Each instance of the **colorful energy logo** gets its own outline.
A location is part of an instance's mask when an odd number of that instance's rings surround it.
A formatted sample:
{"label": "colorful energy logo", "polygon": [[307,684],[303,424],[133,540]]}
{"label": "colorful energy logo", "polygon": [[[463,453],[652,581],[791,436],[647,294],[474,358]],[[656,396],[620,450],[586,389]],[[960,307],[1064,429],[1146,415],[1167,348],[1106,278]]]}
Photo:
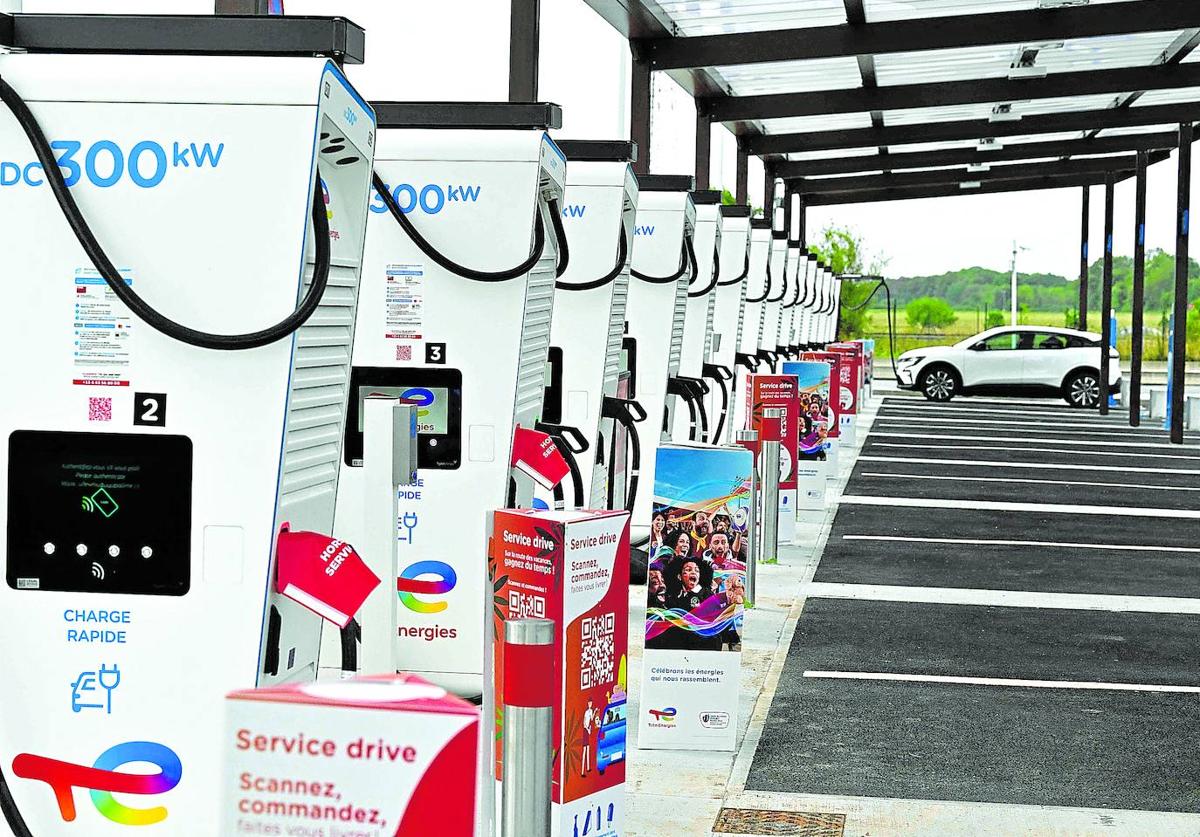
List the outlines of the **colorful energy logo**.
{"label": "colorful energy logo", "polygon": [[673,707],[667,707],[663,709],[652,709],[648,710],[649,714],[657,721],[668,724],[674,724],[677,713],[677,709]]}
{"label": "colorful energy logo", "polygon": [[[428,560],[414,563],[402,571],[397,579],[397,588],[399,599],[409,610],[424,614],[438,613],[447,609],[448,605],[445,601],[428,602],[418,599],[416,595],[442,595],[452,590],[457,585],[457,577],[453,568],[444,562]],[[433,579],[423,579],[419,576],[437,576]]]}
{"label": "colorful energy logo", "polygon": [[[150,825],[166,820],[168,812],[165,807],[134,808],[118,802],[112,794],[158,795],[171,790],[179,784],[182,773],[182,764],[176,753],[168,747],[154,742],[134,741],[116,745],[103,752],[90,767],[26,753],[19,754],[13,761],[12,770],[17,777],[48,783],[54,794],[63,820],[70,823],[76,819],[74,788],[88,788],[96,810],[107,819],[121,825]],[[160,772],[153,774],[119,772],[118,768],[132,763],[144,763],[156,766]]]}
{"label": "colorful energy logo", "polygon": [[[398,396],[402,403],[415,405],[418,407],[417,414],[418,421],[430,415],[429,407],[434,403],[436,396],[430,389],[422,387],[413,387],[405,390]],[[398,397],[386,392],[370,392],[367,397],[381,396],[386,397]]]}

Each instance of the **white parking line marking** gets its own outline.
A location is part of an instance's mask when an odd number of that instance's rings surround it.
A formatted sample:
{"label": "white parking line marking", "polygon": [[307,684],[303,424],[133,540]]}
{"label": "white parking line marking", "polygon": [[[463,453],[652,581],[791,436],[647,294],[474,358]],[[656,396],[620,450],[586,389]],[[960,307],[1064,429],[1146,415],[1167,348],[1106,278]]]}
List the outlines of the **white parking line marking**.
{"label": "white parking line marking", "polygon": [[896,497],[884,496],[844,495],[837,500],[841,505],[864,505],[929,509],[944,508],[979,510],[1012,511],[1140,517],[1190,519],[1200,519],[1200,511],[1139,507],[1042,503]]}
{"label": "white parking line marking", "polygon": [[[891,462],[900,463],[1020,468],[1044,470],[1082,470],[1093,472],[1097,470],[1097,466],[1091,465],[1018,462],[984,460],[970,460],[860,455],[859,461]],[[1200,469],[1182,469],[1131,467],[1123,465],[1118,471],[1125,472],[1163,474],[1200,475]]]}
{"label": "white parking line marking", "polygon": [[[1082,439],[1018,436],[986,436],[909,432],[885,432],[872,429],[870,433],[871,438],[879,437],[913,439],[932,439],[1028,443],[1033,442],[1100,447],[1115,447],[1117,443],[1105,441],[1090,441]],[[1157,443],[1124,441],[1119,446],[1129,448],[1160,448],[1178,450],[1184,449],[1193,450],[1195,448],[1186,448],[1166,442]]]}
{"label": "white parking line marking", "polygon": [[1042,424],[999,423],[991,422],[962,422],[951,420],[897,420],[880,417],[873,425],[893,430],[905,427],[917,427],[922,429],[969,430],[979,432],[1027,432],[1031,434],[1031,438],[1036,439],[1039,433],[1056,433],[1074,434],[1091,438],[1135,439],[1152,438],[1168,438],[1165,432],[1157,431],[1140,433],[1087,429],[1066,423]]}
{"label": "white parking line marking", "polygon": [[862,472],[860,476],[867,477],[966,482],[981,482],[1023,484],[1121,488],[1166,491],[1195,492],[1200,491],[1200,487],[1187,487],[1152,484],[1107,483],[1103,482],[1038,479],[935,475],[904,474],[876,472]]}
{"label": "white parking line marking", "polygon": [[809,599],[816,598],[911,603],[1049,609],[1200,615],[1200,598],[1113,595],[1084,593],[1057,593],[1007,590],[952,588],[821,582],[811,582],[802,593]]}
{"label": "white parking line marking", "polygon": [[[1121,450],[1105,451],[1084,451],[1067,448],[1041,448],[1037,447],[949,445],[911,444],[871,441],[872,447],[880,447],[910,449],[923,449],[997,451],[1029,453],[1061,453],[1079,456],[1125,456],[1126,452]],[[1138,452],[1137,458],[1151,458],[1200,461],[1200,456],[1157,454]]]}
{"label": "white parking line marking", "polygon": [[1152,422],[1148,421],[1136,427],[1129,427],[1126,420],[1115,416],[1111,418],[1092,417],[1079,414],[1083,411],[1066,409],[1062,411],[1010,411],[979,409],[968,410],[924,409],[917,407],[907,407],[890,406],[878,412],[881,420],[893,416],[900,418],[931,418],[939,415],[949,418],[958,418],[971,421],[977,418],[1003,418],[1010,415],[1015,420],[1025,419],[1031,422],[1044,423],[1046,419],[1064,419],[1093,426],[1105,426],[1123,428],[1134,430],[1161,429]]}
{"label": "white parking line marking", "polygon": [[878,672],[807,670],[803,676],[807,678],[913,682],[964,685],[1035,688],[1148,692],[1200,694],[1200,686],[1086,681],[1065,681],[942,675],[931,675]]}
{"label": "white parking line marking", "polygon": [[936,538],[874,535],[847,535],[842,536],[842,540],[861,541],[904,542],[930,544],[991,545],[1029,547],[1067,548],[1081,550],[1200,553],[1200,548],[1151,545],[1132,545],[1020,540],[1004,539]]}

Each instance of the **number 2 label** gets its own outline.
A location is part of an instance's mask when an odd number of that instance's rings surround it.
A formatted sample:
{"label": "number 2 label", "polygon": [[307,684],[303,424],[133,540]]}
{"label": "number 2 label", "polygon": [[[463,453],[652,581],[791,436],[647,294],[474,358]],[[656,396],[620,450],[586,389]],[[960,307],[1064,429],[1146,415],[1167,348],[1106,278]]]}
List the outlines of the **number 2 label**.
{"label": "number 2 label", "polygon": [[167,395],[163,393],[135,393],[134,402],[134,425],[162,427],[166,427],[167,403]]}

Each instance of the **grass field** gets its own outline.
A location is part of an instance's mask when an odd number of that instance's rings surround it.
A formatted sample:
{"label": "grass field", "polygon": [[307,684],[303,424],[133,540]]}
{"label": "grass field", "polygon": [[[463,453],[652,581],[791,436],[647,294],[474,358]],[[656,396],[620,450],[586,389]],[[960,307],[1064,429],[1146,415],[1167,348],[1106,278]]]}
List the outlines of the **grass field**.
{"label": "grass field", "polygon": [[[901,310],[896,313],[896,355],[921,346],[952,344],[983,330],[983,311],[958,311],[956,323],[941,331],[917,333],[910,325]],[[1166,338],[1160,327],[1161,314],[1149,312],[1145,315],[1143,348],[1144,360],[1166,360]],[[888,339],[886,316],[884,310],[873,310],[868,313],[867,336],[875,338],[880,355],[886,355]],[[1132,316],[1131,312],[1117,312],[1118,350],[1122,358],[1129,359],[1131,352],[1131,331]],[[1061,327],[1065,325],[1063,312],[1034,312],[1020,313],[1019,322],[1023,325],[1041,325]],[[1200,359],[1200,338],[1189,340],[1187,359]],[[1089,330],[1100,332],[1100,322],[1093,312],[1089,317]],[[1008,312],[1004,311],[1005,325],[1008,321]]]}

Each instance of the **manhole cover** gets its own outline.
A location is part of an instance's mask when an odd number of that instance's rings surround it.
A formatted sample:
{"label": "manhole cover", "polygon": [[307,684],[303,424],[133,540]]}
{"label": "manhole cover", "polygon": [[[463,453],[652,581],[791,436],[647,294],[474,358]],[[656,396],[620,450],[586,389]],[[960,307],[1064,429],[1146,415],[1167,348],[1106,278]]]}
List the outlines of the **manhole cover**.
{"label": "manhole cover", "polygon": [[846,816],[840,814],[722,808],[713,829],[714,833],[765,835],[798,835],[802,837],[843,837]]}

